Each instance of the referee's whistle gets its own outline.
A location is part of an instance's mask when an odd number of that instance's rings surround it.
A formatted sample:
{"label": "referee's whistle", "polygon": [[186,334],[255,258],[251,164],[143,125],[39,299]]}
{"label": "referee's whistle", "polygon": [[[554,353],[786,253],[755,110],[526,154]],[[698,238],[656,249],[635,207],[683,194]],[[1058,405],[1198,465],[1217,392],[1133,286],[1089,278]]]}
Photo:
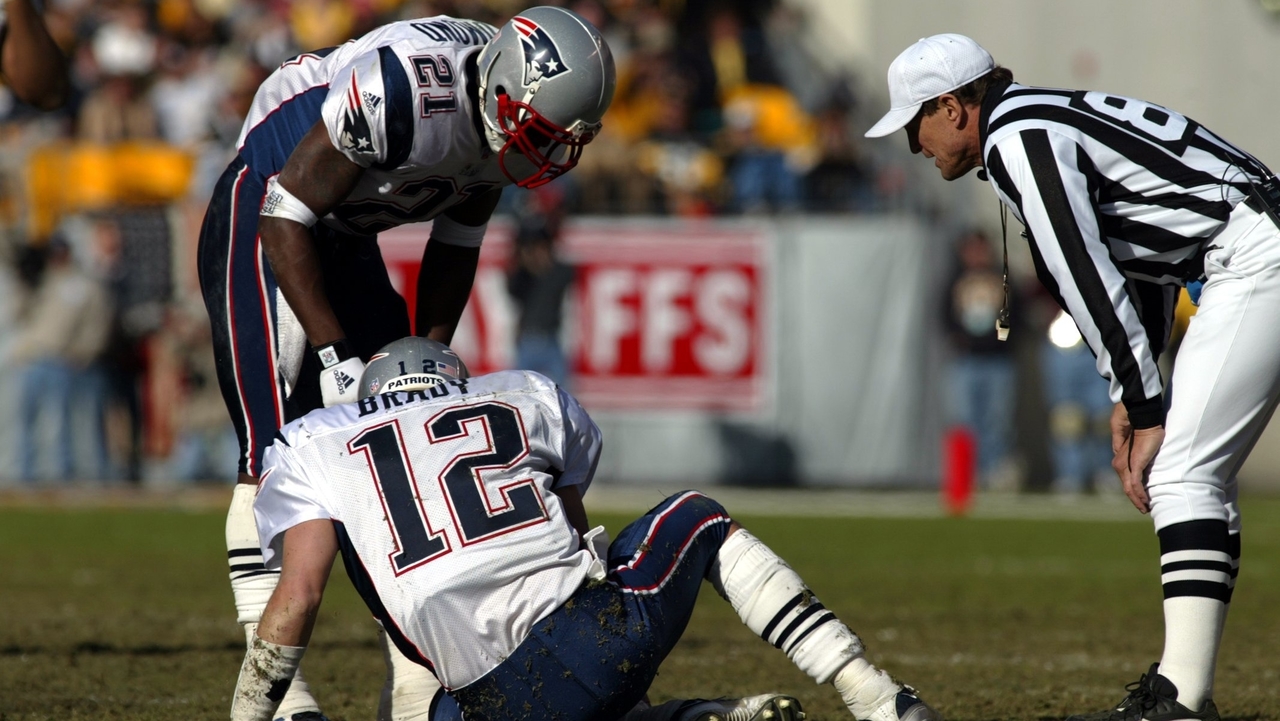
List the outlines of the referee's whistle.
{"label": "referee's whistle", "polygon": [[1001,317],[996,320],[995,324],[998,341],[1007,341],[1010,333],[1010,326],[1006,318]]}

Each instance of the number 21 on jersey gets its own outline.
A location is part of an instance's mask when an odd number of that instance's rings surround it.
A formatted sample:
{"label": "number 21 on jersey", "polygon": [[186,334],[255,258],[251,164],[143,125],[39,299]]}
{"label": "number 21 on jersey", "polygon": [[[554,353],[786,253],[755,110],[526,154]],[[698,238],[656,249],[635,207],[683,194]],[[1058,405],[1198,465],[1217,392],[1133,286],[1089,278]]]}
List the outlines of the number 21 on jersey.
{"label": "number 21 on jersey", "polygon": [[[499,402],[451,407],[432,417],[421,431],[402,429],[399,418],[362,429],[347,445],[351,455],[364,454],[377,487],[396,546],[389,559],[397,576],[453,551],[453,538],[463,547],[546,521],[549,517],[533,478],[515,479],[506,473],[528,454],[528,441],[518,409]],[[424,440],[411,434],[425,432],[425,442],[456,451],[438,468],[416,469],[436,478],[420,478],[410,462],[408,449]],[[451,529],[434,529],[426,512],[426,498],[442,498],[451,515]],[[475,448],[483,440],[485,448]]]}

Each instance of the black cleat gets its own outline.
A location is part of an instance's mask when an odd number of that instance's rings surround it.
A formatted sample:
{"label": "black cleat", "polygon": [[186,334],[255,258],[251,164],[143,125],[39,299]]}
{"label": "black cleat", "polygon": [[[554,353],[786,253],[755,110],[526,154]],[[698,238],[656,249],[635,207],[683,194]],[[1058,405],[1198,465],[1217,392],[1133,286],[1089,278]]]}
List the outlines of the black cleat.
{"label": "black cleat", "polygon": [[1125,686],[1129,695],[1112,710],[1097,713],[1071,716],[1066,721],[1221,721],[1214,702],[1210,699],[1205,701],[1200,711],[1193,711],[1177,701],[1177,689],[1171,681],[1157,672],[1159,664],[1155,663],[1138,681]]}

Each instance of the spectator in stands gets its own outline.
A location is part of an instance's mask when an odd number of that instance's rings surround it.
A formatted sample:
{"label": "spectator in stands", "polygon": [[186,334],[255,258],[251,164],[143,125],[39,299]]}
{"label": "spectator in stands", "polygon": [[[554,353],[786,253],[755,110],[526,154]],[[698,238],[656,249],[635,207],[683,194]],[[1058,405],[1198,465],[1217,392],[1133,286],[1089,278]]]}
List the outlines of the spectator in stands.
{"label": "spectator in stands", "polygon": [[147,9],[140,4],[118,6],[112,9],[105,21],[93,35],[89,52],[93,66],[99,74],[98,85],[90,91],[80,109],[78,123],[80,139],[98,143],[113,143],[125,140],[153,139],[158,137],[158,124],[155,112],[146,95],[148,77],[155,66],[158,49],[157,38],[149,31]]}
{"label": "spectator in stands", "polygon": [[952,353],[949,375],[950,389],[950,421],[969,430],[977,440],[979,480],[984,488],[1010,490],[1017,485],[1016,472],[1010,462],[1015,376],[1015,369],[1010,346],[997,338],[996,318],[1005,301],[1002,271],[988,237],[978,231],[970,231],[960,237],[955,247],[956,261],[945,295],[945,322]]}
{"label": "spectator in stands", "polygon": [[695,133],[713,135],[722,126],[721,113],[724,103],[734,92],[747,83],[777,84],[778,77],[757,17],[751,17],[751,2],[713,3],[705,13],[690,12],[680,25],[684,35],[680,40],[679,68],[692,79],[692,91],[690,95],[691,127]]}
{"label": "spectator in stands", "polygon": [[723,164],[719,156],[701,142],[690,132],[686,85],[673,78],[661,82],[655,89],[652,99],[657,110],[647,136],[635,145],[636,170],[654,181],[661,194],[657,212],[682,216],[703,216],[712,214],[718,205],[717,190],[724,176]]}
{"label": "spectator in stands", "polygon": [[564,302],[575,276],[575,268],[558,257],[556,249],[562,226],[562,205],[552,184],[530,194],[530,207],[522,216],[513,249],[512,268],[508,276],[507,289],[519,308],[516,342],[516,368],[536,371],[550,378],[563,388],[568,388],[569,373],[568,364],[560,337]]}
{"label": "spectator in stands", "polygon": [[1041,364],[1045,398],[1048,405],[1050,445],[1054,470],[1052,490],[1060,494],[1077,495],[1094,487],[1100,490],[1119,489],[1111,465],[1110,427],[1109,422],[1113,406],[1110,399],[1108,383],[1097,374],[1094,357],[1070,316],[1059,310],[1042,336]]}
{"label": "spectator in stands", "polygon": [[816,130],[812,120],[785,88],[777,85],[752,83],[740,85],[728,94],[724,108],[724,149],[731,160],[730,180],[732,187],[732,207],[736,212],[757,213],[768,210],[787,212],[799,210],[802,202],[803,178],[819,161]]}
{"label": "spectator in stands", "polygon": [[851,80],[843,79],[833,84],[828,97],[814,119],[819,158],[817,164],[806,177],[806,195],[809,209],[814,211],[845,212],[868,209],[874,206],[874,196],[870,183],[870,174],[863,163],[856,134],[852,132],[852,113],[854,106],[854,97],[850,89]]}
{"label": "spectator in stands", "polygon": [[167,351],[179,364],[182,389],[182,412],[176,416],[175,440],[170,462],[169,478],[179,481],[223,481],[233,484],[237,475],[236,463],[238,442],[217,383],[211,331],[204,308],[197,303],[193,306],[177,305],[170,314],[161,336]]}
{"label": "spectator in stands", "polygon": [[[22,315],[20,330],[11,349],[11,363],[20,368],[20,471],[23,481],[33,481],[36,475],[39,420],[47,413],[53,415],[56,432],[51,445],[55,477],[66,481],[74,477],[74,454],[78,443],[72,429],[71,395],[92,364],[97,363],[104,349],[112,320],[112,305],[103,286],[77,266],[66,241],[55,235],[47,245],[47,263],[41,279]],[[87,475],[101,481],[107,476],[105,438],[100,419],[89,440],[94,466]]]}

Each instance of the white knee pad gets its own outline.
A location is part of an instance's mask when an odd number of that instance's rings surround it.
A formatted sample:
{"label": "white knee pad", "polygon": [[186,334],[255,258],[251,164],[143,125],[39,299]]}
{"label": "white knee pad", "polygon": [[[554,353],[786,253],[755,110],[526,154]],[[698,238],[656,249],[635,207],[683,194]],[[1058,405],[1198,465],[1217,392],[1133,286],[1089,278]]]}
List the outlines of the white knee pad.
{"label": "white knee pad", "polygon": [[434,696],[443,689],[435,676],[423,666],[408,659],[391,641],[385,631],[379,627],[379,638],[387,668],[387,677],[380,696],[377,721],[429,721],[429,714]]}
{"label": "white knee pad", "polygon": [[277,585],[279,572],[267,570],[263,561],[253,509],[256,487],[249,484],[237,484],[233,491],[233,498],[227,515],[226,532],[230,580],[238,615],[237,619],[240,624],[257,623],[268,600]]}
{"label": "white knee pad", "polygon": [[740,529],[726,539],[707,577],[719,594],[732,605],[746,625],[754,632],[786,653],[799,668],[820,683],[826,683],[850,661],[863,653],[863,646],[857,635],[825,608],[794,571],[768,547],[748,532]]}

